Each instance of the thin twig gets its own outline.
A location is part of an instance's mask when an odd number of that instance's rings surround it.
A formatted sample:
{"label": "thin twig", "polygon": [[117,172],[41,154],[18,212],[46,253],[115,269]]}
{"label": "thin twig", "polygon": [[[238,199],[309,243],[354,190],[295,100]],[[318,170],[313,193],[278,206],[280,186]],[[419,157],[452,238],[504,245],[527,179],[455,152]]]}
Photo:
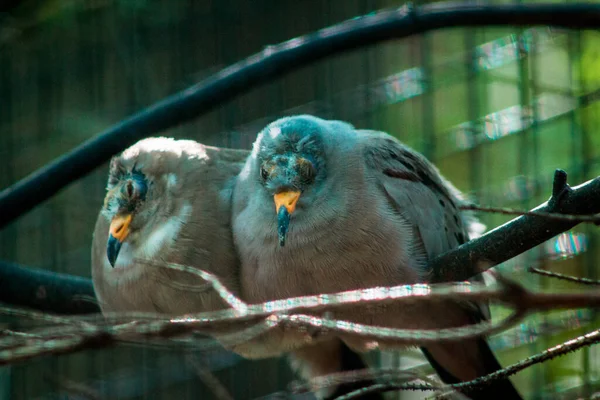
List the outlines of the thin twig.
{"label": "thin twig", "polygon": [[[480,389],[494,381],[507,378],[533,365],[541,363],[580,349],[587,346],[600,343],[600,330],[593,331],[550,348],[542,352],[497,371],[470,381],[444,386],[445,392],[438,396],[446,396],[458,390],[473,389]],[[410,384],[390,382],[383,384],[376,384],[366,388],[349,393],[343,396],[338,397],[337,400],[348,400],[360,397],[366,393],[382,393],[390,391],[407,390],[418,390],[425,391],[439,389],[428,384]],[[372,376],[377,378],[377,373]]]}
{"label": "thin twig", "polygon": [[197,276],[201,278],[211,285],[213,289],[217,291],[221,297],[231,309],[243,313],[248,306],[224,286],[218,278],[214,275],[198,268],[180,264],[159,262],[153,260],[143,259],[136,259],[137,262],[152,266],[159,268],[165,268],[185,272]]}
{"label": "thin twig", "polygon": [[424,384],[403,383],[399,384],[395,383],[378,383],[350,392],[342,396],[337,397],[336,400],[348,400],[362,397],[367,394],[384,393],[392,391],[397,391],[402,390],[407,391],[427,391],[432,390],[431,386]]}
{"label": "thin twig", "polygon": [[580,284],[587,285],[600,285],[600,280],[596,280],[588,278],[578,277],[572,276],[550,271],[543,269],[535,267],[529,267],[528,271],[537,274],[558,279],[573,282]]}
{"label": "thin twig", "polygon": [[581,223],[592,223],[596,224],[600,223],[600,215],[596,214],[586,215],[576,215],[557,213],[537,211],[527,210],[519,210],[511,208],[484,206],[472,203],[459,206],[461,210],[486,212],[505,215],[520,216],[528,215],[529,216],[537,216],[557,221],[565,221]]}
{"label": "thin twig", "polygon": [[[55,327],[48,332],[38,332],[35,338],[11,335],[0,340],[0,364],[6,364],[44,354],[60,354],[76,351],[86,346],[105,347],[124,341],[128,342],[171,339],[197,332],[214,336],[230,347],[241,344],[278,327],[289,326],[302,329],[310,328],[326,335],[359,337],[365,339],[376,339],[386,345],[421,345],[442,340],[460,340],[471,337],[483,336],[501,331],[513,325],[530,312],[557,309],[600,307],[600,293],[531,293],[518,284],[499,277],[499,287],[493,290],[480,285],[460,283],[439,285],[406,285],[389,288],[376,288],[325,295],[303,297],[253,305],[247,305],[234,297],[230,298],[231,303],[240,306],[237,310],[227,310],[189,315],[176,318],[131,321],[114,325],[89,323],[72,326]],[[367,325],[304,314],[299,312],[323,310],[342,305],[357,305],[392,300],[397,304],[402,302],[461,301],[498,301],[514,309],[514,313],[503,321],[496,323],[485,322],[475,325],[442,329],[403,329]],[[213,341],[193,343],[199,347],[213,348]],[[228,292],[224,287],[219,287],[218,280],[213,285],[223,291]],[[200,274],[204,272],[193,269],[193,273]],[[206,273],[207,278],[217,280]]]}
{"label": "thin twig", "polygon": [[338,372],[312,378],[305,382],[294,381],[289,386],[289,391],[294,394],[297,394],[309,391],[315,392],[323,389],[327,389],[338,386],[342,384],[363,382],[364,381],[375,381],[394,382],[397,384],[406,384],[411,381],[420,380],[424,382],[423,384],[409,384],[417,390],[443,390],[447,386],[427,377],[410,371],[394,369],[363,369],[361,370],[342,372]]}

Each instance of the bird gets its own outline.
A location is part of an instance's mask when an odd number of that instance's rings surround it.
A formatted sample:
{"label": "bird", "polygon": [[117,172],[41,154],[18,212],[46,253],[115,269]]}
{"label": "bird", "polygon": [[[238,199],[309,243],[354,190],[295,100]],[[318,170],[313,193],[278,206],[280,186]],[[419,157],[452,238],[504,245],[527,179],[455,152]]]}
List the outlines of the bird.
{"label": "bird", "polygon": [[147,261],[160,264],[177,263],[198,268],[213,274],[233,293],[239,293],[239,260],[234,249],[231,227],[231,199],[233,184],[248,155],[248,151],[207,146],[192,140],[178,140],[168,137],[150,137],[137,142],[110,161],[106,196],[95,225],[92,243],[92,276],[94,289],[102,312],[145,312],[175,315],[224,309],[228,306],[213,289],[202,279],[184,272],[149,265]]}
{"label": "bird", "polygon": [[[236,181],[233,195],[232,220],[234,243],[241,260],[241,295],[250,303],[376,287],[430,282],[434,272],[427,267],[429,260],[469,240],[470,235],[481,233],[482,226],[473,215],[458,209],[465,197],[425,157],[385,132],[357,129],[350,123],[307,115],[296,115],[279,119],[266,126],[258,135],[248,159]],[[332,313],[336,319],[378,326],[408,329],[435,329],[457,327],[490,319],[489,307],[486,303],[442,302],[407,306],[384,305],[336,309]],[[484,338],[428,344],[421,349],[444,383],[465,382],[496,371],[501,367]],[[372,343],[351,335],[338,334],[336,338],[326,337],[307,346],[306,337],[280,329],[263,336],[254,351],[275,351],[279,346],[306,366],[305,378],[326,369],[334,373],[340,362],[324,366],[320,349],[344,346],[352,351],[362,353],[371,350]],[[475,399],[520,399],[520,395],[507,378],[466,394]],[[380,349],[397,348],[395,343],[379,341]],[[478,273],[473,266],[472,275]]]}
{"label": "bird", "polygon": [[[175,315],[219,310],[227,307],[217,293],[207,288],[204,281],[186,273],[148,265],[146,261],[151,261],[155,264],[175,263],[196,267],[213,274],[235,295],[240,295],[239,272],[240,262],[233,244],[231,217],[232,194],[234,183],[250,152],[246,150],[229,149],[207,146],[191,140],[177,140],[166,137],[153,137],[139,141],[111,160],[106,195],[95,225],[92,243],[92,276],[95,293],[103,314],[114,312],[145,312]],[[342,371],[363,369],[367,366],[356,353],[346,348]],[[263,353],[258,357],[240,347],[238,354],[249,359],[279,357],[281,352]],[[236,352],[236,347],[227,345],[226,349]],[[349,385],[346,390],[350,391],[354,388]]]}

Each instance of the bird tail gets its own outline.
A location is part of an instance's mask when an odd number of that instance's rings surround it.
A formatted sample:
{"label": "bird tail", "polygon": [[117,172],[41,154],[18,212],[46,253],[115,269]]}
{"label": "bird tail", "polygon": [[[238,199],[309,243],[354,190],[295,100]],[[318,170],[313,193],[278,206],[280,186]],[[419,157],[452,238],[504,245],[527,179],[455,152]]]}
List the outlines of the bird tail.
{"label": "bird tail", "polygon": [[[521,400],[522,398],[507,376],[484,385],[480,385],[474,389],[460,391],[472,400]],[[477,349],[478,357],[481,361],[481,365],[478,376],[484,376],[499,370],[502,368],[490,348],[486,340],[482,338],[478,338],[475,342]],[[463,382],[457,378],[438,362],[427,349],[421,348],[425,356],[445,384],[453,384]],[[460,355],[456,354],[457,360],[461,359]],[[447,346],[453,346],[452,343]]]}
{"label": "bird tail", "polygon": [[[341,342],[340,353],[341,365],[340,372],[347,372],[360,370],[368,368],[367,364],[363,360],[360,355],[353,351],[343,342]],[[335,391],[324,400],[332,400],[343,395],[350,393],[359,389],[368,387],[377,383],[373,380],[364,380],[357,382],[345,383],[338,386]],[[370,400],[383,400],[384,398],[382,394],[378,393],[369,393],[360,397],[361,399]]]}

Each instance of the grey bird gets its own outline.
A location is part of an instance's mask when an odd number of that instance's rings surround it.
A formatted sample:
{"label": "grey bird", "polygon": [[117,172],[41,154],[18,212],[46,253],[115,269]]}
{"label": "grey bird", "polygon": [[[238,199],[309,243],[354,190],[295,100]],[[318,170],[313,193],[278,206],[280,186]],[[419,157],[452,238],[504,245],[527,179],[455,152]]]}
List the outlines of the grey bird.
{"label": "grey bird", "polygon": [[[233,245],[231,225],[231,199],[234,182],[250,151],[211,147],[192,141],[160,137],[141,140],[111,160],[106,197],[96,223],[92,246],[92,274],[95,292],[103,312],[148,312],[176,315],[222,309],[227,307],[215,291],[207,290],[204,281],[189,274],[148,265],[146,260],[159,264],[170,262],[196,267],[216,275],[227,288],[239,296],[239,261]],[[347,350],[343,370],[361,369],[365,367],[356,353]],[[248,356],[248,352],[240,351],[241,356]]]}
{"label": "grey bird", "polygon": [[234,293],[239,293],[239,261],[234,249],[230,220],[233,183],[247,156],[249,151],[210,147],[191,140],[176,140],[164,137],[143,139],[111,160],[106,197],[95,227],[92,248],[92,274],[94,287],[102,312],[152,312],[179,315],[194,312],[210,311],[225,308],[227,304],[202,279],[186,273],[153,266],[139,260],[148,260],[155,263],[171,262],[195,267],[214,274]]}
{"label": "grey bird", "polygon": [[[302,115],[283,118],[270,124],[259,134],[249,157],[236,182],[232,218],[235,244],[242,260],[241,289],[243,298],[252,303],[285,298],[374,287],[427,282],[433,274],[426,264],[430,259],[467,241],[470,227],[476,230],[477,220],[457,209],[462,199],[460,192],[450,184],[428,160],[386,133],[356,129],[350,124]],[[488,304],[447,302],[416,306],[371,306],[337,310],[334,315],[337,319],[381,326],[411,329],[431,329],[455,327],[490,319]],[[422,351],[445,383],[466,381],[491,373],[501,368],[485,340],[481,338],[428,345]],[[329,366],[323,366],[323,348],[339,348],[327,354],[343,353],[345,346],[333,338],[307,346],[306,336],[279,330],[263,336],[253,350],[257,352],[290,351],[304,367],[306,377],[334,371],[342,363],[329,361]],[[476,399],[520,399],[519,394],[507,378],[466,395]],[[371,344],[350,335],[340,335],[347,346],[354,351],[368,351]],[[380,348],[394,348],[394,343],[380,343]]]}

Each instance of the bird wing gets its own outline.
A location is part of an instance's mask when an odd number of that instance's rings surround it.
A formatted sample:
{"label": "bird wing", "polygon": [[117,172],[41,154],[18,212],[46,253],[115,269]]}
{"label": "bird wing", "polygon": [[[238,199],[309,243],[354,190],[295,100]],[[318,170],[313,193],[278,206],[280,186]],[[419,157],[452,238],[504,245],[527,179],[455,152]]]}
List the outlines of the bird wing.
{"label": "bird wing", "polygon": [[[464,219],[464,213],[459,210],[461,199],[457,197],[458,191],[440,175],[439,171],[425,157],[401,143],[391,136],[383,132],[359,130],[366,164],[370,171],[371,176],[375,177],[378,188],[386,197],[392,209],[403,217],[411,227],[414,234],[414,248],[415,256],[423,258],[425,263],[433,258],[458,246],[469,240],[468,224],[471,222]],[[490,318],[489,307],[485,304],[463,303],[474,323]]]}
{"label": "bird wing", "polygon": [[[458,209],[460,203],[459,192],[439,174],[438,170],[422,156],[386,134],[372,131],[359,133],[363,138],[366,164],[380,189],[386,196],[391,207],[399,212],[413,228],[416,249],[420,248],[427,260],[464,243],[468,238],[468,226],[476,224],[469,216]],[[473,379],[498,371],[501,367],[484,338],[480,337],[447,343],[433,343],[422,348],[423,353],[445,383],[456,383]],[[434,318],[448,327],[469,324],[491,319],[488,303],[476,303],[461,301],[449,301],[431,308],[430,318]],[[467,396],[473,399],[522,399],[508,378],[494,382],[481,390],[466,391]]]}

